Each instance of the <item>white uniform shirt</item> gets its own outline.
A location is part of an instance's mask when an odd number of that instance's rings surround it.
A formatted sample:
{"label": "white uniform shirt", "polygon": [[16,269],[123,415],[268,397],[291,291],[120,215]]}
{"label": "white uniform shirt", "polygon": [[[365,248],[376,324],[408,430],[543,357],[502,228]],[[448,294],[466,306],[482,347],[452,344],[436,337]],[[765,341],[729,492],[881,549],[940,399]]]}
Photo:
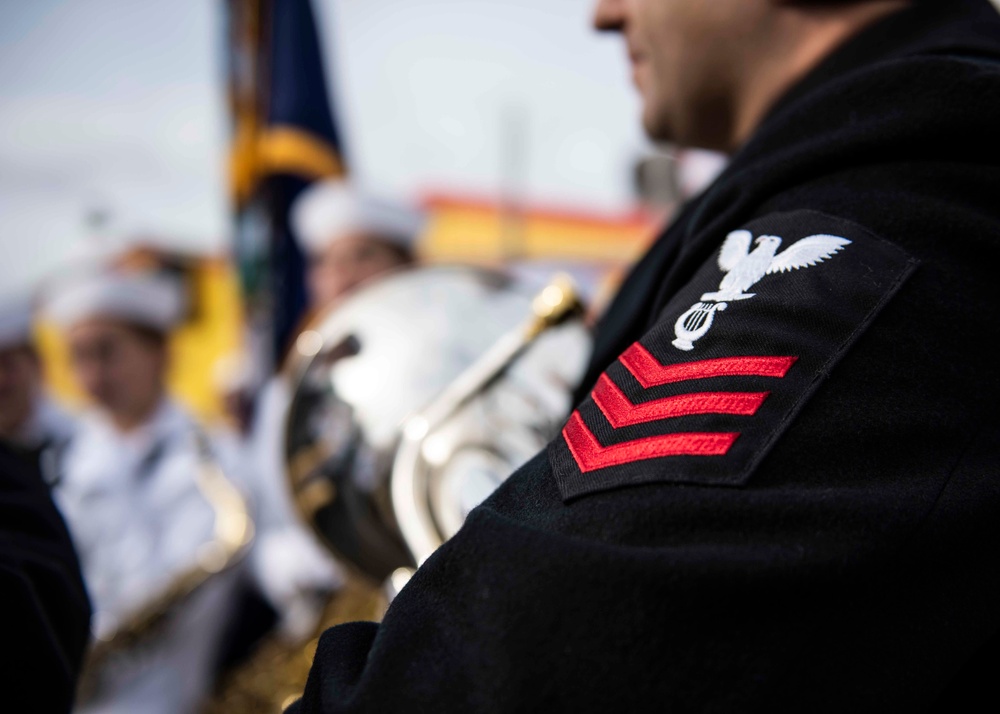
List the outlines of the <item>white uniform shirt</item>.
{"label": "white uniform shirt", "polygon": [[[84,415],[66,453],[62,477],[54,489],[54,497],[67,522],[78,554],[94,613],[92,628],[98,634],[116,619],[123,618],[196,562],[199,547],[213,538],[214,512],[195,483],[200,464],[193,419],[172,401],[165,400],[147,424],[123,434],[99,412]],[[115,657],[101,673],[96,695],[78,703],[77,712],[194,712],[212,685],[212,672],[221,638],[235,597],[239,573],[232,569],[207,581],[154,635],[123,657]]]}
{"label": "white uniform shirt", "polygon": [[262,389],[249,440],[252,466],[254,500],[257,504],[257,534],[250,557],[252,576],[262,592],[278,613],[278,626],[283,635],[293,641],[309,636],[319,621],[326,596],[344,583],[343,571],[333,557],[321,544],[297,513],[286,477],[283,448],[284,425],[291,398],[290,388],[285,378],[280,374],[271,378]]}

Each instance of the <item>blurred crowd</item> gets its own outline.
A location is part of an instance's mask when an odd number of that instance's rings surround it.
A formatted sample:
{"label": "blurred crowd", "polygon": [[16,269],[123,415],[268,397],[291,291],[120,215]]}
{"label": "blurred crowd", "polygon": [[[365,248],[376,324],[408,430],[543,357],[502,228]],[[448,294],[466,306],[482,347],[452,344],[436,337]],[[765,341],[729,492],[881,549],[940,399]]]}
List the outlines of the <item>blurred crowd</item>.
{"label": "blurred crowd", "polygon": [[[290,396],[289,380],[280,369],[256,390],[249,420],[206,424],[169,392],[170,336],[183,322],[191,300],[177,272],[157,266],[131,266],[118,255],[102,253],[52,277],[31,294],[6,300],[0,308],[0,439],[26,458],[36,460],[76,547],[93,613],[91,626],[94,643],[112,641],[145,617],[167,591],[205,571],[223,571],[195,589],[143,645],[91,662],[76,707],[83,712],[194,712],[208,697],[221,671],[266,632],[295,642],[312,635],[325,602],[344,582],[344,571],[297,515],[285,482],[282,427]],[[290,218],[308,259],[306,279],[311,321],[366,283],[415,261],[414,243],[426,219],[418,208],[390,203],[338,180],[314,184],[301,195]],[[218,469],[241,498],[256,531],[247,552],[225,554],[211,550],[219,534],[219,519],[204,469]],[[55,326],[67,346],[73,377],[86,397],[83,409],[62,404],[48,385],[36,329],[41,320]]]}
{"label": "blurred crowd", "polygon": [[[7,298],[0,307],[0,442],[36,463],[71,534],[91,605],[92,648],[76,701],[78,712],[190,712],[202,708],[230,664],[240,661],[265,636],[299,644],[315,636],[325,606],[345,583],[345,569],[297,513],[286,477],[284,431],[293,388],[286,364],[251,385],[246,366],[255,355],[243,354],[219,364],[214,378],[229,419],[206,423],[169,390],[169,370],[203,365],[174,365],[170,339],[191,312],[191,294],[178,270],[154,262],[125,260],[125,253],[103,251],[73,261],[71,269],[53,275],[30,294]],[[299,331],[304,332],[358,289],[394,272],[419,265],[417,245],[428,218],[420,208],[384,199],[345,180],[327,180],[309,185],[294,203],[288,220],[307,259],[305,282],[309,305]],[[72,378],[85,396],[83,408],[62,403],[48,383],[37,327],[42,322],[55,327],[67,348]],[[219,500],[205,470],[219,471],[238,496],[254,532],[246,547],[219,553]],[[721,168],[714,156],[692,154],[678,162],[673,180],[689,196]],[[119,647],[178,587],[192,590],[138,646]],[[194,588],[199,573],[214,575]]]}

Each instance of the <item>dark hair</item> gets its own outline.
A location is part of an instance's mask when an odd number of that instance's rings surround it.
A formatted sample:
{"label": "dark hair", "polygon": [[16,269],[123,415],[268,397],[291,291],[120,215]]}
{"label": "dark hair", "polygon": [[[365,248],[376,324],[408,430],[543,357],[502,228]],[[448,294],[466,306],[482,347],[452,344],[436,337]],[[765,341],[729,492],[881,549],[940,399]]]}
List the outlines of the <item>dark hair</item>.
{"label": "dark hair", "polygon": [[159,329],[148,325],[131,322],[127,322],[126,327],[143,341],[155,347],[165,347],[168,340],[167,334]]}
{"label": "dark hair", "polygon": [[0,351],[4,351],[20,353],[25,355],[36,362],[40,362],[41,358],[36,344],[33,338],[29,337],[27,341],[0,347]]}
{"label": "dark hair", "polygon": [[409,263],[414,262],[415,258],[414,251],[408,246],[398,242],[387,242],[386,246],[395,256],[401,263]]}
{"label": "dark hair", "polygon": [[415,261],[415,254],[406,240],[406,236],[394,236],[386,234],[369,234],[367,238],[393,254],[394,258],[403,264],[408,264]]}

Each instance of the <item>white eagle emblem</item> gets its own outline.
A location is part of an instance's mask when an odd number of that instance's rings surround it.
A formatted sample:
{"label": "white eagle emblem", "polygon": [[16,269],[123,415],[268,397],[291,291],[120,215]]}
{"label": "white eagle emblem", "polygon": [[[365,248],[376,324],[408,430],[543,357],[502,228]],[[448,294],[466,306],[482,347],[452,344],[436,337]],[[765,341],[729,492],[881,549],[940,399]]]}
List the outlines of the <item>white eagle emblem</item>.
{"label": "white eagle emblem", "polygon": [[[675,324],[676,339],[671,343],[680,350],[692,350],[694,342],[705,334],[711,326],[716,312],[726,310],[729,301],[744,300],[756,296],[746,291],[766,275],[810,267],[831,257],[852,242],[844,238],[822,234],[810,236],[799,240],[781,252],[776,253],[783,240],[777,236],[763,235],[754,241],[751,232],[744,230],[730,232],[724,242],[718,260],[719,267],[725,273],[717,291],[703,294],[701,300],[680,316]],[[757,246],[750,250],[752,243]]]}

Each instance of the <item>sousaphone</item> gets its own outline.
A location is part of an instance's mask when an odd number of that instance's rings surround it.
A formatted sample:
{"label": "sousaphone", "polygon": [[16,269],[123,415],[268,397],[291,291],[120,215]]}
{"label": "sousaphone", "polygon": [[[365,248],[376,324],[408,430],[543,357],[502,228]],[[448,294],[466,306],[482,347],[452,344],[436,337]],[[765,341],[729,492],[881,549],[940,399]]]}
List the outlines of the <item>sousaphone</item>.
{"label": "sousaphone", "polygon": [[293,395],[287,419],[285,444],[289,485],[300,513],[335,556],[358,575],[384,587],[389,599],[411,572],[459,529],[468,513],[558,433],[569,411],[572,391],[589,358],[591,339],[583,320],[583,306],[569,279],[559,275],[541,291],[503,271],[460,265],[439,265],[402,270],[369,286],[330,313],[298,340]]}

